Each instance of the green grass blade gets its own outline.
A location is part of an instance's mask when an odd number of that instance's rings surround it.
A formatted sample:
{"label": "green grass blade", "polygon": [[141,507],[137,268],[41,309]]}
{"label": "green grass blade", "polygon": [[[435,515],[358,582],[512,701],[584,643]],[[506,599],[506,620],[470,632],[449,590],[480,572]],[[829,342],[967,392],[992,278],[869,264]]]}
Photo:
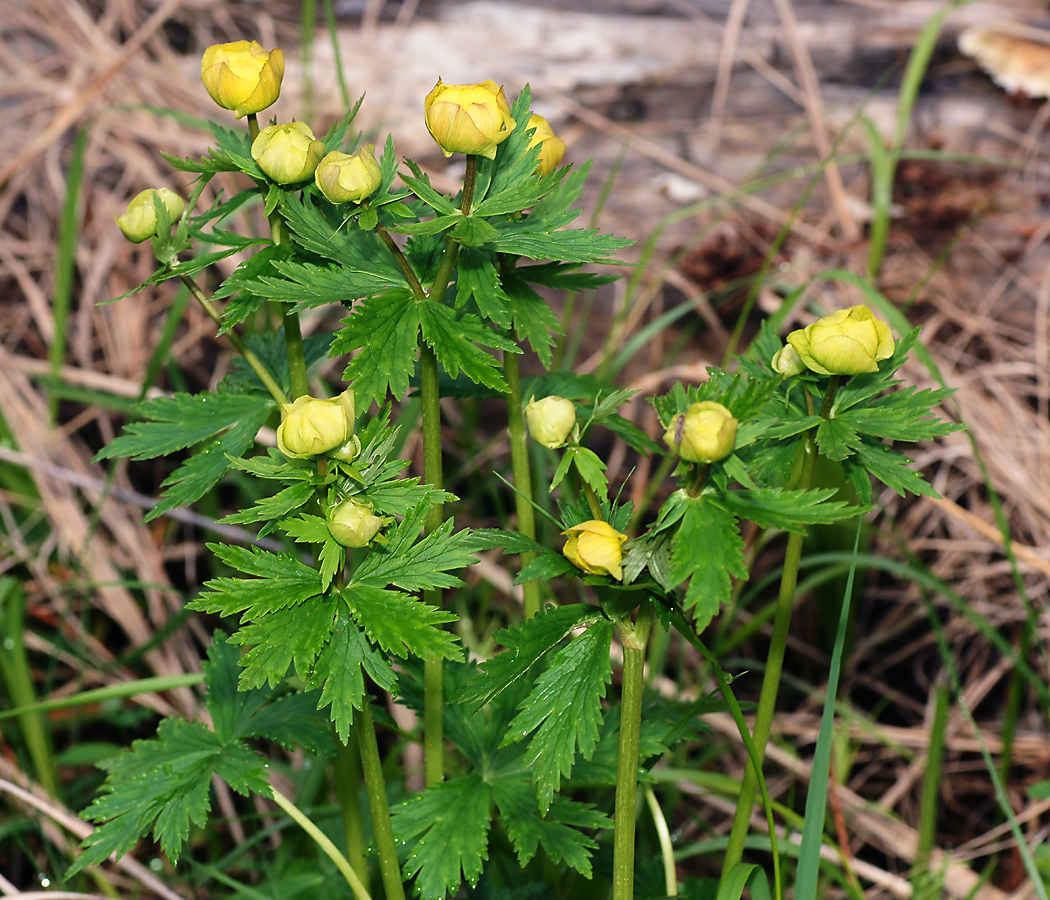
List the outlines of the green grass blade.
{"label": "green grass blade", "polygon": [[0,711],[0,721],[16,716],[21,716],[26,714],[80,706],[92,703],[124,698],[141,694],[161,692],[202,683],[204,679],[203,673],[189,673],[175,676],[157,676],[86,691],[67,697],[24,704],[10,710]]}
{"label": "green grass blade", "polygon": [[351,104],[350,95],[346,81],[338,38],[337,24],[334,12],[333,0],[324,0],[324,6],[326,21],[326,25],[332,45],[338,83],[343,106],[349,109]]}
{"label": "green grass blade", "polygon": [[825,702],[811,770],[794,897],[798,900],[816,900],[827,798],[827,790],[834,730],[835,704],[848,625],[855,572],[860,540],[862,520],[858,518],[852,561],[845,588],[829,671]]}

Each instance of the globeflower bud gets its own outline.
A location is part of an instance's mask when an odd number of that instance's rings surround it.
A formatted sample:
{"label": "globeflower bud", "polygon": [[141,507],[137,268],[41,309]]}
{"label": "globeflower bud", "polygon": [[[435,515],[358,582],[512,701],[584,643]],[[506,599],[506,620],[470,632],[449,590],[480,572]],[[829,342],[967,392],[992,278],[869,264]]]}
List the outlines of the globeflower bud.
{"label": "globeflower bud", "polygon": [[369,196],[379,187],[382,180],[381,168],[374,155],[374,145],[368,144],[352,155],[336,151],[329,152],[319,163],[314,174],[316,185],[330,202],[337,204],[355,202],[359,203]]}
{"label": "globeflower bud", "polygon": [[529,432],[534,441],[552,449],[562,446],[570,434],[576,422],[576,413],[575,404],[570,400],[556,396],[549,396],[538,401],[532,399],[527,405],[525,411]]}
{"label": "globeflower bud", "polygon": [[388,522],[387,518],[375,516],[371,505],[355,499],[346,499],[331,510],[327,522],[329,531],[334,539],[344,547],[359,548],[367,546],[377,534]]}
{"label": "globeflower bud", "polygon": [[158,231],[158,222],[155,204],[155,195],[159,197],[167,213],[169,220],[173,221],[181,217],[185,209],[185,201],[172,190],[165,188],[143,190],[129,204],[126,211],[122,216],[116,217],[116,222],[127,239],[134,243],[141,243],[157,235]]}
{"label": "globeflower bud", "polygon": [[243,41],[213,45],[205,50],[202,61],[202,81],[213,100],[221,107],[234,111],[237,118],[258,112],[272,105],[279,97],[285,67],[283,52],[278,48],[267,53],[257,41]]}
{"label": "globeflower bud", "polygon": [[878,361],[889,358],[896,348],[889,327],[876,317],[867,306],[858,305],[826,315],[805,328],[789,333],[787,340],[810,370],[823,375],[853,375],[878,371]]}
{"label": "globeflower bud", "polygon": [[536,129],[530,141],[529,148],[539,145],[541,149],[538,164],[533,174],[547,175],[556,168],[561,161],[566,150],[566,143],[556,136],[547,119],[536,114],[532,114],[527,127]]}
{"label": "globeflower bud", "polygon": [[425,119],[428,130],[446,157],[458,152],[494,159],[497,145],[505,139],[516,126],[502,87],[490,80],[475,84],[445,85],[439,80],[425,100]]}
{"label": "globeflower bud", "polygon": [[771,366],[774,371],[787,377],[791,377],[805,372],[808,368],[795,348],[790,344],[787,344],[775,353],[771,361]]}
{"label": "globeflower bud", "polygon": [[624,578],[621,566],[622,556],[622,546],[628,537],[615,530],[607,523],[601,520],[589,520],[561,533],[569,536],[563,549],[564,555],[576,566],[586,572],[598,575],[609,575],[620,582]]}
{"label": "globeflower bud", "polygon": [[286,124],[268,126],[260,131],[251,146],[251,155],[266,175],[278,184],[290,184],[306,180],[311,177],[325,153],[325,144],[315,139],[312,130],[304,122],[294,121]]}
{"label": "globeflower bud", "polygon": [[317,399],[307,396],[301,396],[292,403],[282,405],[282,420],[277,429],[276,436],[278,449],[289,458],[309,458],[343,446],[352,437],[355,415],[353,391],[347,390],[334,399]]}
{"label": "globeflower bud", "polygon": [[712,463],[729,455],[734,448],[738,421],[725,406],[713,401],[704,401],[692,404],[686,412],[675,415],[663,437],[667,445],[686,461],[696,463]]}

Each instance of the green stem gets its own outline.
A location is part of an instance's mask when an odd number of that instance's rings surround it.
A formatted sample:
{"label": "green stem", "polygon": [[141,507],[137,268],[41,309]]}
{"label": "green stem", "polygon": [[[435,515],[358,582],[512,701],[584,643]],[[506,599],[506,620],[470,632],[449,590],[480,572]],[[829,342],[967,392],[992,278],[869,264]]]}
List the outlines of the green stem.
{"label": "green stem", "polygon": [[331,841],[312,821],[275,787],[271,786],[272,796],[277,805],[297,823],[314,841],[322,851],[331,859],[345,879],[358,900],[372,900],[363,884],[348,862]]}
{"label": "green stem", "polygon": [[678,895],[678,887],[673,845],[666,819],[650,784],[644,784],[643,792],[652,817],[654,826],[656,830],[660,847],[665,877],[665,892],[668,897],[674,897]]}
{"label": "green stem", "polygon": [[288,306],[284,313],[283,322],[291,383],[292,400],[309,394],[309,384],[301,329],[298,315]]}
{"label": "green stem", "polygon": [[593,515],[598,520],[604,520],[604,515],[599,501],[595,493],[588,483],[581,478],[580,483],[580,488],[589,505]]}
{"label": "green stem", "polygon": [[631,626],[629,620],[619,622],[618,627],[623,650],[623,677],[614,818],[614,849],[613,900],[634,900],[634,877],[637,786],[640,751],[640,736],[644,666],[646,647],[654,616],[653,601],[647,600],[640,605],[635,625]]}
{"label": "green stem", "polygon": [[[523,411],[518,354],[506,352],[504,356],[504,371],[509,390],[507,402],[508,416],[508,427],[514,483],[517,491],[515,497],[518,531],[526,537],[535,540],[536,536],[535,512],[530,502],[533,496],[529,458],[528,436],[526,431]],[[541,606],[539,584],[536,580],[523,583],[524,608],[526,619],[539,613]],[[525,552],[519,557],[522,569],[535,557],[535,553]]]}
{"label": "green stem", "polygon": [[405,896],[390,816],[382,767],[370,704],[366,699],[359,713],[359,721],[355,726],[370,809],[381,873],[387,900],[405,900]]}
{"label": "green stem", "polygon": [[[799,568],[805,534],[801,532],[792,532],[788,539],[767,659],[752,735],[756,753],[754,763],[749,762],[742,782],[722,869],[723,880],[736,863],[741,861],[758,783],[756,765],[761,766],[769,737],[779,688],[794,602]],[[798,488],[808,490],[812,488],[817,454],[814,427],[804,437],[804,454]],[[830,376],[820,414],[823,418],[829,415],[840,380],[840,376]]]}
{"label": "green stem", "polygon": [[421,301],[426,299],[426,293],[407,257],[388,232],[381,224],[377,224],[375,230],[378,235],[386,246],[405,276],[416,300]]}
{"label": "green stem", "polygon": [[[289,399],[259,359],[232,328],[224,333],[230,342],[278,403],[283,405],[289,403]],[[190,276],[180,274],[180,278],[194,297],[217,326],[222,327],[222,316],[214,305]]]}
{"label": "green stem", "polygon": [[255,113],[250,113],[247,117],[247,123],[250,139],[253,143],[260,131],[257,114]]}
{"label": "green stem", "polygon": [[362,771],[360,751],[355,735],[351,734],[349,741],[345,746],[337,738],[336,743],[337,752],[334,764],[335,786],[344,826],[346,854],[352,867],[362,880],[367,883],[367,863],[365,855],[365,836],[359,790],[362,779]]}

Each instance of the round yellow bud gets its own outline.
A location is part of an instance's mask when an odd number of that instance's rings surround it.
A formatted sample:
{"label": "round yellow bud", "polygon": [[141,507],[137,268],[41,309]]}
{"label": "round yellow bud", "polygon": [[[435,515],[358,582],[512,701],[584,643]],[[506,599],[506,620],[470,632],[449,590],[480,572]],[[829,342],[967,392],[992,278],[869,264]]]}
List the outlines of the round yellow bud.
{"label": "round yellow bud", "polygon": [[561,533],[569,536],[563,549],[564,555],[576,566],[586,572],[598,575],[609,575],[620,582],[624,578],[621,566],[622,556],[622,546],[628,537],[615,530],[607,523],[601,520],[589,520]]}
{"label": "round yellow bud", "polygon": [[566,143],[556,136],[546,118],[532,113],[527,127],[535,130],[529,144],[529,148],[539,145],[541,149],[538,164],[533,174],[547,175],[556,168],[561,161],[566,150]]}
{"label": "round yellow bud", "polygon": [[447,158],[456,152],[494,158],[497,146],[507,137],[516,126],[502,87],[491,80],[475,84],[453,85],[443,84],[440,79],[425,100],[425,119],[428,130]]}
{"label": "round yellow bud", "polygon": [[319,163],[314,174],[316,185],[330,202],[337,204],[354,202],[359,203],[372,194],[380,185],[382,178],[381,168],[374,155],[374,145],[368,144],[352,155],[336,151],[329,152]]}
{"label": "round yellow bud", "polygon": [[243,41],[213,45],[205,50],[202,61],[202,81],[213,100],[221,107],[234,111],[237,118],[263,110],[272,105],[279,97],[285,68],[283,52],[278,48],[268,52],[256,41]]}
{"label": "round yellow bud", "polygon": [[311,177],[325,153],[325,144],[315,139],[312,130],[304,122],[294,121],[286,124],[268,126],[260,131],[251,146],[251,155],[266,175],[278,184],[290,184],[306,180]]}
{"label": "round yellow bud", "polygon": [[330,511],[327,524],[332,537],[341,545],[352,548],[359,548],[367,546],[377,534],[388,522],[387,518],[375,516],[371,505],[355,499],[346,499]]}
{"label": "round yellow bud", "polygon": [[787,340],[810,370],[823,375],[853,375],[878,371],[878,361],[889,358],[894,353],[895,345],[888,325],[876,318],[868,306],[858,305],[826,315],[805,328],[789,333]]}
{"label": "round yellow bud", "polygon": [[808,368],[796,349],[790,344],[787,344],[775,353],[771,361],[771,366],[774,371],[784,376],[791,377],[806,372]]}
{"label": "round yellow bud", "polygon": [[663,437],[667,445],[686,461],[697,463],[712,463],[729,455],[734,448],[738,421],[725,406],[713,401],[702,401],[691,405],[687,412],[675,415]]}
{"label": "round yellow bud", "polygon": [[165,188],[143,190],[130,202],[125,213],[114,219],[127,239],[134,243],[141,243],[157,235],[158,223],[154,196],[158,196],[168,214],[168,218],[173,222],[181,217],[185,209],[185,201],[172,190]]}
{"label": "round yellow bud", "polygon": [[551,449],[563,446],[576,423],[576,413],[575,404],[570,400],[555,396],[549,396],[538,401],[533,399],[526,405],[525,413],[529,432],[533,440]]}
{"label": "round yellow bud", "polygon": [[282,405],[282,420],[277,429],[276,437],[278,449],[285,455],[292,458],[309,458],[342,447],[352,436],[355,417],[353,392],[349,390],[334,399],[318,399],[303,395],[291,403]]}

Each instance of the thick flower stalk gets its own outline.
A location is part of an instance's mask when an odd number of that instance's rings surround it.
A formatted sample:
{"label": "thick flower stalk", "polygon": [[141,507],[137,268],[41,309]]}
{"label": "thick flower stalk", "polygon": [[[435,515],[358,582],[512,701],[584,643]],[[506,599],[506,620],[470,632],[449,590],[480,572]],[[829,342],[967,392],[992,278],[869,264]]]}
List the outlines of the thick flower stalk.
{"label": "thick flower stalk", "polygon": [[[892,356],[895,346],[889,327],[875,316],[867,306],[858,305],[824,316],[805,328],[789,333],[787,340],[807,367],[814,372],[824,375],[854,375],[878,371],[878,362]],[[784,364],[782,355],[779,361]]]}
{"label": "thick flower stalk", "polygon": [[290,458],[310,458],[342,447],[352,439],[355,419],[354,395],[352,391],[348,390],[333,399],[318,399],[303,395],[282,407],[282,420],[276,432],[278,450]]}
{"label": "thick flower stalk", "polygon": [[561,161],[566,151],[566,143],[555,134],[547,119],[537,114],[531,114],[527,127],[535,130],[529,144],[530,149],[538,145],[540,149],[539,162],[534,174],[546,175],[553,171]]}
{"label": "thick flower stalk", "polygon": [[538,401],[533,399],[526,405],[525,414],[530,436],[537,442],[548,448],[553,449],[563,446],[570,435],[576,423],[576,409],[573,401],[557,396],[549,396]]}
{"label": "thick flower stalk", "polygon": [[185,209],[185,201],[172,190],[165,188],[143,190],[130,202],[124,214],[114,219],[127,239],[134,243],[142,243],[158,234],[158,221],[155,201],[158,197],[166,210],[169,221],[173,221],[181,217]]}
{"label": "thick flower stalk", "polygon": [[355,202],[359,203],[376,191],[382,180],[381,168],[375,157],[374,145],[368,144],[352,155],[333,150],[323,157],[317,167],[314,176],[317,187],[330,202],[338,204]]}
{"label": "thick flower stalk", "polygon": [[202,81],[212,99],[221,107],[234,111],[237,118],[256,113],[271,106],[279,97],[285,68],[283,51],[276,49],[268,52],[256,41],[243,41],[213,45],[205,50],[202,60]]}
{"label": "thick flower stalk", "polygon": [[572,527],[561,533],[568,536],[563,553],[572,563],[585,572],[597,575],[608,575],[619,581],[623,580],[622,561],[622,547],[627,537],[602,520],[590,520]]}
{"label": "thick flower stalk", "polygon": [[724,458],[730,454],[734,448],[738,421],[724,405],[711,401],[702,401],[691,405],[686,413],[680,413],[674,416],[664,435],[665,444],[687,462],[709,464]]}
{"label": "thick flower stalk", "polygon": [[315,170],[325,154],[325,143],[317,140],[307,123],[293,121],[286,124],[269,126],[261,130],[251,145],[252,157],[267,176],[278,184],[292,184],[307,180],[314,175]]}
{"label": "thick flower stalk", "polygon": [[516,125],[502,87],[491,80],[475,84],[445,85],[440,79],[425,100],[425,120],[428,129],[446,157],[458,152],[494,159],[498,144],[507,138]]}

